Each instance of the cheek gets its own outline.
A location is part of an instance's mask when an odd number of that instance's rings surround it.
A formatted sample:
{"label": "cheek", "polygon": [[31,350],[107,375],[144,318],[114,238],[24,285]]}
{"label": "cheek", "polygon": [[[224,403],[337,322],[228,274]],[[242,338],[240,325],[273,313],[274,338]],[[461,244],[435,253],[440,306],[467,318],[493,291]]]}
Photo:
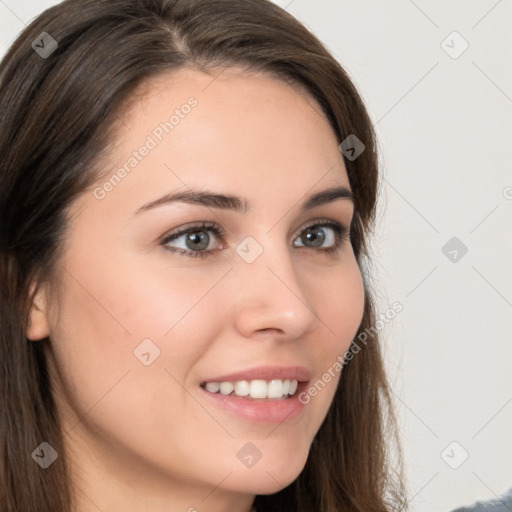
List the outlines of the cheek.
{"label": "cheek", "polygon": [[[71,431],[70,441],[80,447],[91,431],[104,447],[124,447],[121,451],[171,471],[178,470],[172,461],[190,459],[190,438],[194,439],[196,448],[206,453],[211,449],[211,439],[204,435],[205,424],[218,444],[223,433],[201,407],[184,391],[191,369],[204,354],[208,344],[216,335],[215,307],[206,293],[225,271],[195,279],[190,272],[180,279],[180,272],[174,272],[172,286],[158,274],[136,272],[130,280],[123,277],[125,269],[116,267],[103,274],[72,271],[75,277],[67,279],[64,286],[59,315],[52,323],[52,354],[55,366],[50,362],[50,372],[60,376],[57,395],[66,398],[61,404],[67,431]],[[179,471],[192,470],[184,465]]]}
{"label": "cheek", "polygon": [[[85,383],[93,395],[129,368],[163,369],[177,367],[182,378],[188,368],[204,351],[202,343],[207,344],[214,325],[213,319],[204,317],[215,310],[207,297],[208,291],[219,278],[214,271],[206,276],[202,273],[173,271],[165,273],[138,266],[136,262],[119,260],[116,266],[90,259],[88,267],[77,259],[73,268],[69,266],[60,302],[59,316],[52,321],[52,339],[56,356],[68,375],[70,384],[82,390]],[[81,377],[89,382],[77,381]],[[88,371],[82,375],[81,370]]]}
{"label": "cheek", "polygon": [[303,393],[299,399],[316,412],[311,416],[317,418],[317,422],[312,429],[316,432],[326,415],[331,404],[344,367],[343,362],[345,355],[353,340],[361,323],[364,311],[364,287],[362,275],[354,257],[345,264],[339,266],[339,270],[335,273],[332,269],[329,273],[329,279],[318,277],[315,287],[315,301],[316,311],[320,320],[319,332],[315,339],[315,351],[310,353],[310,358],[317,361],[314,376],[309,386]]}
{"label": "cheek", "polygon": [[106,303],[109,309],[117,312],[118,317],[122,318],[133,337],[143,338],[152,337],[166,341],[178,330],[184,336],[180,336],[185,347],[191,344],[186,342],[188,335],[192,336],[204,324],[190,321],[196,314],[199,305],[200,309],[205,302],[213,306],[209,293],[230,266],[217,266],[208,270],[197,267],[164,264],[166,258],[161,258],[154,266],[148,265],[143,255],[142,259],[125,259],[120,267],[102,285]]}
{"label": "cheek", "polygon": [[365,297],[363,279],[355,258],[353,258],[345,264],[341,265],[338,272],[333,272],[322,280],[323,287],[315,286],[315,304],[317,308],[317,312],[326,333],[325,353],[334,358],[347,350],[356,334],[363,317]]}
{"label": "cheek", "polygon": [[52,351],[69,396],[80,416],[90,410],[107,391],[112,395],[123,387],[125,395],[110,403],[115,415],[124,406],[129,415],[136,411],[153,411],[161,409],[161,399],[169,403],[179,395],[179,386],[172,378],[183,384],[194,363],[204,355],[207,346],[216,335],[216,328],[219,324],[218,313],[208,293],[225,272],[225,268],[219,268],[208,273],[189,270],[148,268],[134,260],[118,259],[116,266],[107,261],[94,260],[91,254],[84,253],[66,266],[68,270],[59,300],[60,308],[58,316],[52,319]]}

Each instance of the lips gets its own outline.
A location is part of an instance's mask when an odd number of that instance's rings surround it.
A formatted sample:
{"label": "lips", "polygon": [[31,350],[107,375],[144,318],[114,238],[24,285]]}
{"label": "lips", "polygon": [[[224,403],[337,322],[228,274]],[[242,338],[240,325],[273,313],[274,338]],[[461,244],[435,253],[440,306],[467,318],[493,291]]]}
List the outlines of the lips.
{"label": "lips", "polygon": [[304,367],[281,367],[261,366],[249,370],[232,373],[209,378],[201,383],[199,387],[199,392],[205,401],[224,411],[241,419],[252,423],[277,424],[299,421],[305,406],[303,402],[299,400],[298,395],[306,389],[310,380],[310,372]]}

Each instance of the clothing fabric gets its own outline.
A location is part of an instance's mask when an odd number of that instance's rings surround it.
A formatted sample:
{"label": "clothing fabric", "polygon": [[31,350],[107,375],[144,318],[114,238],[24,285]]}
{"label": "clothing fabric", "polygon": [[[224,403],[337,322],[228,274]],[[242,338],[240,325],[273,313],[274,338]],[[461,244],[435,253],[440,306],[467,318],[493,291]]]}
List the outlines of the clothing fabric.
{"label": "clothing fabric", "polygon": [[452,512],[512,512],[512,487],[498,498],[487,501],[478,501],[472,505],[468,506],[461,507],[451,511]]}

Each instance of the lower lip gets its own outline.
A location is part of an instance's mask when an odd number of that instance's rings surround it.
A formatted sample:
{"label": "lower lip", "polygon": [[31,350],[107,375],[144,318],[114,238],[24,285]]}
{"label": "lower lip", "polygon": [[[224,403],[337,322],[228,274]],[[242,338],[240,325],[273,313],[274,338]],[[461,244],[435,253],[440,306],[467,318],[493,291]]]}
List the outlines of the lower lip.
{"label": "lower lip", "polygon": [[304,405],[298,399],[299,394],[307,387],[307,382],[302,382],[298,384],[297,390],[293,396],[285,399],[249,399],[232,394],[227,396],[219,393],[212,393],[200,387],[200,390],[205,394],[207,399],[211,401],[218,406],[252,422],[265,423],[280,423],[294,419],[302,412]]}

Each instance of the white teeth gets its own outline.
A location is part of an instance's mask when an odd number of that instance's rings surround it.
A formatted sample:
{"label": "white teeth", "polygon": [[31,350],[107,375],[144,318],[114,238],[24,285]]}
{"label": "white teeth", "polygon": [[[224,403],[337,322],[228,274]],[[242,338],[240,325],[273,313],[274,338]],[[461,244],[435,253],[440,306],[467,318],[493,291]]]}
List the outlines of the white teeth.
{"label": "white teeth", "polygon": [[234,389],[234,384],[230,382],[221,382],[220,385],[220,393],[224,395],[228,395],[231,394]]}
{"label": "white teeth", "polygon": [[220,389],[220,384],[217,382],[207,382],[205,388],[206,386],[207,391],[214,393],[218,392]]}
{"label": "white teeth", "polygon": [[212,393],[219,393],[226,396],[233,393],[237,396],[264,399],[264,398],[275,399],[286,398],[296,392],[298,384],[298,380],[288,380],[275,379],[268,381],[258,379],[250,381],[222,382],[209,382],[204,385],[205,389]]}
{"label": "white teeth", "polygon": [[266,381],[262,380],[252,380],[250,383],[250,394],[251,398],[267,398],[268,387]]}
{"label": "white teeth", "polygon": [[283,382],[280,380],[272,380],[269,385],[268,388],[268,398],[279,398],[283,396]]}
{"label": "white teeth", "polygon": [[236,395],[241,396],[245,396],[249,395],[250,391],[249,381],[237,381],[235,384],[234,390]]}

